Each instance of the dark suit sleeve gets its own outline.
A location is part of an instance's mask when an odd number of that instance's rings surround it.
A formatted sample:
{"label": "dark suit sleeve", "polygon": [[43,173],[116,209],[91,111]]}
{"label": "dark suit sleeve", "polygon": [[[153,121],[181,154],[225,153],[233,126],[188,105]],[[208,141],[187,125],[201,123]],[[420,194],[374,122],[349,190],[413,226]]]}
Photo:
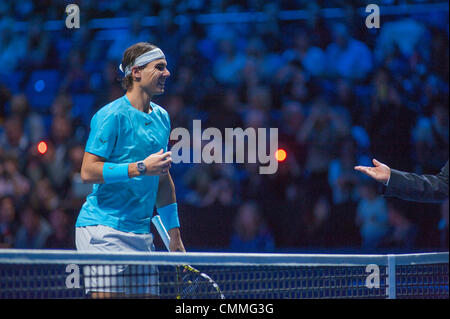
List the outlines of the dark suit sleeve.
{"label": "dark suit sleeve", "polygon": [[405,200],[421,202],[442,202],[448,198],[448,160],[447,162],[438,175],[419,175],[417,174],[404,172],[392,169],[390,180],[385,192],[385,196],[393,197],[397,197]]}

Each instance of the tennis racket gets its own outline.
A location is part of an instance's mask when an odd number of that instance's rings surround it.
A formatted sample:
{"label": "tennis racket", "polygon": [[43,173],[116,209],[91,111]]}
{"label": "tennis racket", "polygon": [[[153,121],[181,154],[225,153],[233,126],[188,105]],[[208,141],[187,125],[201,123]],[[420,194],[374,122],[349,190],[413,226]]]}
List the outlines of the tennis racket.
{"label": "tennis racket", "polygon": [[[204,273],[189,265],[176,266],[178,286],[176,299],[224,299],[225,298],[218,285],[211,277]],[[155,215],[152,219],[152,221],[168,251],[170,251],[169,247],[170,243],[170,237],[161,220],[160,215]]]}

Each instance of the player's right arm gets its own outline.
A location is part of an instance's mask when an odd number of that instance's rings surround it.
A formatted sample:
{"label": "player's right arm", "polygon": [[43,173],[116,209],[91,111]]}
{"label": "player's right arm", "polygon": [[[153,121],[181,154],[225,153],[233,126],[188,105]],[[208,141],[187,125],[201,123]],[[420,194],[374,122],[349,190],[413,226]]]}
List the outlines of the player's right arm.
{"label": "player's right arm", "polygon": [[[84,183],[104,183],[104,171],[105,159],[101,157],[85,151],[81,169],[81,177]],[[167,174],[170,168],[172,160],[171,156],[171,152],[164,152],[161,149],[159,152],[152,154],[143,160],[147,170],[145,174],[151,176]],[[141,175],[140,174],[137,168],[137,162],[128,164],[128,177],[131,178]]]}
{"label": "player's right arm", "polygon": [[[120,124],[120,116],[114,112],[109,112],[105,109],[102,109],[94,115],[91,121],[91,128],[85,151],[81,169],[81,177],[83,182],[96,184],[123,181],[140,175],[137,166],[137,162],[125,163],[111,163],[107,161],[112,153],[118,137]],[[146,171],[145,175],[158,175],[167,174],[172,161],[171,156],[171,152],[164,152],[162,149],[158,152],[150,155],[143,160],[146,167]]]}

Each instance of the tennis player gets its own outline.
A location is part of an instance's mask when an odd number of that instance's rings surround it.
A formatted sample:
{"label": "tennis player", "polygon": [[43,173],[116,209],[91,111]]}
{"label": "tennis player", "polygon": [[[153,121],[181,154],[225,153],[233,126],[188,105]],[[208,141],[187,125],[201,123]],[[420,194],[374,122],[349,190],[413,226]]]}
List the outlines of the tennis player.
{"label": "tennis player", "polygon": [[[165,81],[170,75],[164,54],[161,49],[150,43],[140,42],[125,50],[120,68],[124,75],[122,86],[127,91],[125,95],[99,109],[91,120],[91,128],[84,155],[81,171],[81,176],[84,182],[93,184],[93,190],[82,207],[76,223],[76,245],[78,251],[111,252],[154,251],[153,239],[150,229],[150,222],[155,207],[170,235],[170,251],[185,251],[180,234],[178,214],[174,184],[169,172],[172,160],[171,153],[167,151],[170,132],[170,120],[167,111],[152,101],[153,97],[164,93]],[[150,296],[157,296],[159,292],[157,286],[158,277],[156,268],[150,270],[154,276],[134,276],[131,272],[135,271],[142,274],[142,269],[131,270],[131,266],[117,266],[108,270],[95,267],[85,269],[85,286],[93,298],[107,298],[116,297],[126,294],[144,294]],[[135,285],[128,280],[138,280],[139,289],[126,288]]]}

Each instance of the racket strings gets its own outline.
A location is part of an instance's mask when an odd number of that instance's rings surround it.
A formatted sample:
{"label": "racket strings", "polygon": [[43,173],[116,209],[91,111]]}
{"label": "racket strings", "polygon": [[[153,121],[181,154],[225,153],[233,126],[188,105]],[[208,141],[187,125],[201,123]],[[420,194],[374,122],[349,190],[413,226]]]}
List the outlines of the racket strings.
{"label": "racket strings", "polygon": [[192,281],[190,280],[187,281],[187,287],[184,287],[182,293],[186,296],[192,296],[200,287],[200,283],[198,283],[199,279],[200,278],[197,278]]}
{"label": "racket strings", "polygon": [[182,277],[178,271],[178,277],[181,288],[179,291],[179,298],[206,298],[221,299],[225,299],[217,283],[207,275],[190,266],[186,266],[182,267],[189,273],[183,276]]}

